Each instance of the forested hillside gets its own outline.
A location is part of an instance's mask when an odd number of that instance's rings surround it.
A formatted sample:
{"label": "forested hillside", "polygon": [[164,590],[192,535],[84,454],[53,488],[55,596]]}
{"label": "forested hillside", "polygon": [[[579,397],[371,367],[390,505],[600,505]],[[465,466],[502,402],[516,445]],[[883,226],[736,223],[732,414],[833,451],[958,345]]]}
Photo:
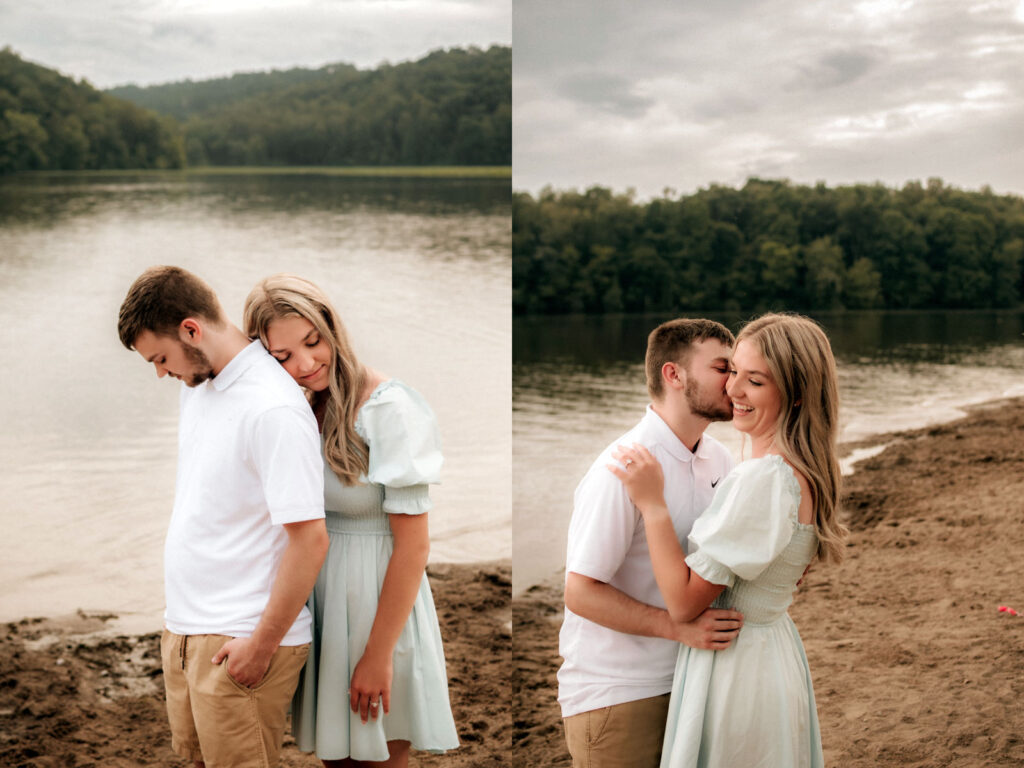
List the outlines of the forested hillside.
{"label": "forested hillside", "polygon": [[664,310],[727,310],[871,308],[981,308],[1018,306],[1024,293],[1024,198],[952,189],[937,179],[893,189],[878,184],[837,187],[792,185],[787,181],[751,179],[740,189],[715,185],[679,199],[662,198],[643,203],[596,186],[583,193],[543,191],[537,198],[523,192],[513,196],[513,307],[516,314]]}
{"label": "forested hillside", "polygon": [[24,61],[8,47],[0,51],[0,173],[28,170],[128,169],[177,168],[184,164],[184,143],[179,129],[174,121],[97,90],[84,81],[78,82],[55,71]]}
{"label": "forested hillside", "polygon": [[319,69],[247,74],[197,83],[185,82],[144,88],[122,87],[110,92],[183,121],[188,161],[191,165],[507,165],[511,163],[511,48],[495,46],[485,51],[474,48],[437,51],[417,61],[362,71],[341,63]]}

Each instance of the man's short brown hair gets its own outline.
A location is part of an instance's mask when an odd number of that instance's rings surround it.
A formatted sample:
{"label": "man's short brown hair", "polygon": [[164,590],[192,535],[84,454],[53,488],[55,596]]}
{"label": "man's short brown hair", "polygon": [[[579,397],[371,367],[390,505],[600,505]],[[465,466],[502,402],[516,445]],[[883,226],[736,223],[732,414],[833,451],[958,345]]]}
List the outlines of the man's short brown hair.
{"label": "man's short brown hair", "polygon": [[146,331],[165,336],[176,336],[178,325],[188,317],[200,317],[219,325],[223,323],[223,316],[219,302],[213,290],[197,276],[179,267],[167,266],[156,266],[148,269],[135,280],[119,310],[118,330],[121,342],[127,349],[133,349],[138,336]]}
{"label": "man's short brown hair", "polygon": [[718,322],[701,318],[695,319],[679,318],[662,323],[649,334],[645,365],[648,391],[652,399],[659,400],[663,397],[664,391],[661,370],[665,363],[671,362],[688,367],[694,344],[709,339],[716,339],[731,347],[734,342],[734,336],[730,330]]}

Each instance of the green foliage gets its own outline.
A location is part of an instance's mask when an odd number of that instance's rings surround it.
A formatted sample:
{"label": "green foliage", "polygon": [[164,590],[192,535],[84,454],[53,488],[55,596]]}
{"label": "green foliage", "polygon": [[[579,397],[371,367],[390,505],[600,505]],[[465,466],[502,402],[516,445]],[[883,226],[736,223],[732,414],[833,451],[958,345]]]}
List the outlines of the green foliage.
{"label": "green foliage", "polygon": [[1024,288],[1024,200],[1015,196],[996,196],[988,189],[973,193],[944,186],[940,179],[909,183],[899,190],[875,184],[833,188],[796,186],[786,181],[750,179],[740,190],[715,185],[675,200],[667,195],[644,204],[597,186],[584,192],[543,190],[536,198],[524,192],[513,195],[513,310],[518,314],[627,311],[817,309],[970,307],[978,308],[1019,306]]}
{"label": "green foliage", "polygon": [[96,90],[83,81],[79,83],[52,70],[24,61],[7,47],[0,51],[0,173],[29,170],[134,169],[177,168],[184,164],[184,147],[179,129],[173,121]]}
{"label": "green foliage", "polygon": [[485,52],[476,48],[435,51],[420,60],[363,71],[349,65],[330,65],[317,70],[300,69],[246,74],[195,83],[189,81],[145,88],[130,86],[113,89],[111,93],[182,121],[190,165],[384,166],[389,165],[511,165],[511,49],[495,45]]}

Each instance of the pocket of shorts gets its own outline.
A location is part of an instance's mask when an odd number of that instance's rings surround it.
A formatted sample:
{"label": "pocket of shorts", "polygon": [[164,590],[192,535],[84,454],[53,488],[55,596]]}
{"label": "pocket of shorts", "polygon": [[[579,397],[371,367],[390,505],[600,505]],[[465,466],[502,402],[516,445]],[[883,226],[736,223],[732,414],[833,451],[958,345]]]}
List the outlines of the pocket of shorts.
{"label": "pocket of shorts", "polygon": [[277,652],[272,656],[270,664],[260,681],[253,687],[244,686],[231,675],[227,668],[227,659],[223,663],[225,674],[230,682],[238,689],[247,693],[256,693],[267,683],[282,661],[289,657],[300,657],[303,664],[309,655],[310,645],[301,646],[280,646]]}
{"label": "pocket of shorts", "polygon": [[589,712],[588,733],[588,742],[592,745],[598,741],[603,734],[609,722],[612,709],[610,706]]}

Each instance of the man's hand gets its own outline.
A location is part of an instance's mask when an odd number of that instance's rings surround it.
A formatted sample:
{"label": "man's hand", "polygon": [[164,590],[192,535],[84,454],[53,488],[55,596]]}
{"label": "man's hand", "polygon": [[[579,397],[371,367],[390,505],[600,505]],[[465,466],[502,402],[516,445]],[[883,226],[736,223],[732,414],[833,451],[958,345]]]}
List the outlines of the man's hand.
{"label": "man's hand", "polygon": [[227,660],[227,673],[239,684],[248,688],[256,686],[264,677],[269,667],[276,646],[268,649],[258,646],[252,637],[247,638],[235,638],[225,643],[215,655],[212,660],[213,664],[218,665]]}
{"label": "man's hand", "polygon": [[693,648],[716,650],[724,650],[732,644],[743,624],[743,617],[741,613],[731,610],[708,608],[693,621],[682,623],[672,622],[672,639]]}

